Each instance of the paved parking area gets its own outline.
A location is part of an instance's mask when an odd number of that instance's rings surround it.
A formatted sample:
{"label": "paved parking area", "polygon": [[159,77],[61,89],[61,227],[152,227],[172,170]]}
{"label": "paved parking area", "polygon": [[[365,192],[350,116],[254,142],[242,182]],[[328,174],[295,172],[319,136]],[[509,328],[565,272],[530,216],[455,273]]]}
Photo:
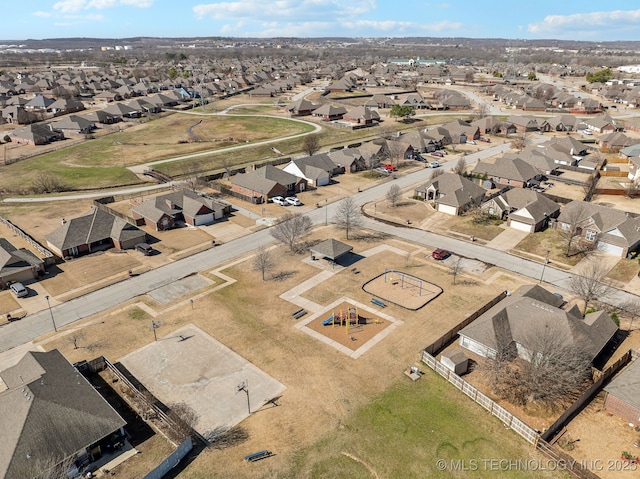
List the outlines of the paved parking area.
{"label": "paved parking area", "polygon": [[243,383],[249,391],[250,407],[253,413],[286,390],[285,386],[194,325],[188,325],[120,359],[121,363],[150,391],[166,405],[184,402],[194,410],[199,417],[194,428],[205,437],[210,437],[212,433],[226,430],[250,416],[246,393],[237,389]]}
{"label": "paved parking area", "polygon": [[165,305],[192,293],[197,290],[213,284],[213,281],[197,274],[188,276],[179,280],[146,293],[160,305]]}

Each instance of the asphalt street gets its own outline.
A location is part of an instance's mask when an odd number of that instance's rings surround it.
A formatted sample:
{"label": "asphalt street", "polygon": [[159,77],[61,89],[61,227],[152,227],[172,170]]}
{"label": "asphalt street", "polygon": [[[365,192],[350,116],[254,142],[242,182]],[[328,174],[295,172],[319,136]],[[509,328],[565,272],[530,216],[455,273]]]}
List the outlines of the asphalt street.
{"label": "asphalt street", "polygon": [[[0,328],[0,353],[16,347],[54,330],[54,325],[60,327],[109,309],[136,297],[176,281],[193,273],[211,269],[273,241],[267,228],[232,241],[152,270],[140,275],[106,287],[83,296],[28,316],[22,320],[8,324]],[[366,218],[365,227],[424,245],[448,249],[463,257],[479,260],[530,278],[538,283],[543,272],[543,264],[513,256],[507,253],[482,246],[478,244],[439,235],[410,227],[394,226]],[[389,188],[395,181],[402,189],[427,181],[434,170],[425,168],[411,174],[394,179],[354,195],[354,200],[360,205],[383,198]],[[566,272],[547,265],[544,269],[544,282],[552,284],[558,288],[567,290],[570,277]],[[323,224],[327,218],[331,221],[335,214],[337,203],[332,203],[307,213],[315,224]],[[608,303],[620,305],[630,300],[640,300],[639,296],[619,290],[606,297]],[[469,162],[496,154],[507,149],[509,144],[502,144],[466,157]],[[442,166],[447,170],[455,165],[457,158]]]}

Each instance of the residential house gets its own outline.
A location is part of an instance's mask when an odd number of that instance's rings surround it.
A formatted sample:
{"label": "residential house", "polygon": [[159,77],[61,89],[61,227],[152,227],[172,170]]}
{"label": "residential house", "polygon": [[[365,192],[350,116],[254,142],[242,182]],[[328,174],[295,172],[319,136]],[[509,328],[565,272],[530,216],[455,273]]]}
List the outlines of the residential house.
{"label": "residential house", "polygon": [[364,106],[374,109],[392,108],[396,102],[388,96],[378,94],[373,96],[365,102]]}
{"label": "residential house", "polygon": [[125,421],[66,359],[58,349],[45,352],[28,352],[15,365],[0,372],[0,377],[8,389],[0,392],[0,409],[6,413],[0,415],[0,428],[3,438],[0,450],[0,476],[9,479],[41,477],[55,466],[69,468],[69,472],[63,471],[64,477],[84,476],[91,461],[100,457],[101,453],[114,449],[114,445],[123,443]]}
{"label": "residential house", "polygon": [[499,217],[507,220],[507,226],[522,231],[532,233],[543,230],[547,227],[551,218],[555,218],[559,215],[560,209],[559,205],[542,194],[531,189],[513,188],[506,192],[489,200],[482,204],[482,211],[486,214]]}
{"label": "residential house", "polygon": [[182,189],[148,199],[132,208],[133,219],[144,219],[145,224],[154,227],[157,232],[174,228],[179,221],[194,226],[207,225],[223,218],[230,210],[227,205],[207,197],[202,196],[188,189]]}
{"label": "residential house", "polygon": [[51,128],[67,133],[82,134],[88,134],[97,128],[96,127],[95,122],[89,120],[82,116],[76,115],[70,115],[50,123]]}
{"label": "residential house", "polygon": [[313,110],[312,115],[315,117],[321,118],[324,121],[333,121],[342,119],[347,112],[346,108],[339,106],[334,106],[330,104],[325,104]]}
{"label": "residential house", "polygon": [[356,148],[346,148],[328,153],[328,156],[338,169],[340,173],[353,173],[367,169],[367,162],[363,154]]}
{"label": "residential house", "polygon": [[316,187],[329,185],[332,175],[336,172],[337,167],[327,153],[320,153],[314,155],[293,160],[283,168],[283,171],[290,173],[298,177],[306,180],[308,184]]}
{"label": "residential house", "polygon": [[459,344],[464,348],[484,358],[495,358],[498,351],[510,350],[523,360],[530,361],[540,352],[532,342],[545,328],[553,328],[553,333],[562,335],[567,344],[573,344],[587,353],[592,361],[596,358],[619,329],[610,318],[606,310],[589,313],[583,317],[575,306],[567,312],[559,307],[564,303],[562,299],[538,285],[527,285],[521,287],[491,308],[459,332]]}
{"label": "residential house", "polygon": [[39,94],[32,99],[27,102],[24,106],[25,110],[35,112],[51,112],[51,105],[56,101],[52,98],[46,97]]}
{"label": "residential house", "polygon": [[613,379],[608,385],[604,387],[605,394],[604,405],[605,410],[618,416],[631,425],[640,426],[640,361],[635,359]]}
{"label": "residential house", "polygon": [[471,125],[469,122],[462,120],[455,120],[441,126],[443,129],[447,130],[454,144],[463,144],[471,140],[478,140],[481,136],[479,127]]}
{"label": "residential house", "polygon": [[376,111],[364,106],[359,106],[353,108],[343,115],[343,120],[350,122],[352,126],[372,126],[377,124],[380,120],[380,116],[377,111]]}
{"label": "residential house", "polygon": [[286,110],[292,117],[303,116],[307,116],[313,114],[311,113],[319,107],[319,106],[303,98],[301,98],[286,106]]}
{"label": "residential house", "polygon": [[307,187],[307,180],[296,176],[283,170],[267,164],[266,166],[240,174],[235,175],[231,179],[232,191],[243,197],[255,199],[259,202],[265,202],[269,198],[276,196],[290,196],[305,190]]}
{"label": "residential house", "polygon": [[49,249],[58,256],[63,258],[74,257],[99,251],[114,247],[121,250],[134,248],[136,244],[146,242],[146,233],[123,219],[98,208],[94,207],[91,211],[79,217],[69,220],[62,219],[62,225],[45,237]]}
{"label": "residential house", "polygon": [[537,131],[539,129],[539,125],[535,117],[523,115],[512,115],[508,117],[507,122],[514,125],[518,133],[524,133],[533,131]]}
{"label": "residential house", "polygon": [[606,253],[625,258],[629,253],[640,250],[640,218],[623,211],[601,205],[576,200],[569,203],[563,207],[559,216],[556,228],[562,231],[570,232],[575,229],[575,236],[588,243],[594,243],[597,249]]}
{"label": "residential house", "polygon": [[45,268],[44,261],[29,250],[25,248],[18,249],[5,238],[0,238],[0,285],[6,284],[10,281],[24,282],[29,280],[36,279],[45,272]]}
{"label": "residential house", "polygon": [[63,98],[59,98],[59,99],[50,104],[49,107],[50,111],[55,115],[59,115],[71,113],[75,113],[86,109],[82,102]]}
{"label": "residential house", "polygon": [[512,186],[522,188],[528,187],[532,180],[541,180],[542,173],[535,167],[520,158],[512,158],[506,155],[492,161],[491,159],[479,161],[471,172],[474,174],[484,176],[491,180],[498,185]]}
{"label": "residential house", "polygon": [[566,114],[549,118],[541,121],[540,129],[547,132],[551,131],[564,132],[570,132],[576,130],[577,118],[572,115],[566,115]]}
{"label": "residential house", "polygon": [[133,108],[122,103],[113,103],[102,110],[118,118],[141,118],[141,112]]}
{"label": "residential house", "polygon": [[410,106],[416,110],[431,109],[431,106],[427,100],[422,97],[419,93],[409,93],[399,104],[402,106]]}
{"label": "residential house", "polygon": [[612,133],[623,128],[619,124],[608,115],[604,114],[596,117],[584,119],[582,122],[587,128],[596,133]]}
{"label": "residential house", "polygon": [[604,135],[598,138],[598,144],[601,149],[605,149],[611,151],[618,151],[626,147],[634,145],[638,141],[635,139],[633,139],[621,132],[616,131]]}
{"label": "residential house", "polygon": [[63,131],[52,129],[51,126],[44,124],[32,124],[25,127],[14,130],[8,134],[14,143],[32,145],[44,145],[56,141],[65,139]]}
{"label": "residential house", "polygon": [[425,200],[430,201],[434,201],[437,211],[452,215],[459,215],[471,208],[480,206],[485,197],[486,190],[464,177],[453,173],[445,173],[417,188],[414,193]]}
{"label": "residential house", "polygon": [[107,112],[103,110],[94,110],[81,115],[84,118],[90,121],[95,123],[108,124],[108,125],[116,123],[123,120],[120,116],[116,116]]}

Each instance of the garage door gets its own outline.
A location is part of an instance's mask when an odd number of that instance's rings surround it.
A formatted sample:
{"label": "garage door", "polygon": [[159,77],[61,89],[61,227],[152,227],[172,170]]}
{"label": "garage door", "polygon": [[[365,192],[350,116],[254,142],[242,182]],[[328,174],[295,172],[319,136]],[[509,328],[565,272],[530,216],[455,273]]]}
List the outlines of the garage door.
{"label": "garage door", "polygon": [[529,233],[530,233],[532,229],[531,225],[522,222],[514,221],[512,220],[509,225],[511,228]]}
{"label": "garage door", "polygon": [[597,249],[608,254],[614,255],[620,257],[622,257],[623,253],[623,247],[613,245],[601,242],[599,242],[597,246]]}
{"label": "garage door", "polygon": [[198,226],[208,224],[214,222],[213,213],[210,214],[200,215],[196,216],[195,221],[195,226]]}
{"label": "garage door", "polygon": [[452,215],[456,215],[457,213],[457,208],[453,206],[438,204],[437,207],[437,211]]}

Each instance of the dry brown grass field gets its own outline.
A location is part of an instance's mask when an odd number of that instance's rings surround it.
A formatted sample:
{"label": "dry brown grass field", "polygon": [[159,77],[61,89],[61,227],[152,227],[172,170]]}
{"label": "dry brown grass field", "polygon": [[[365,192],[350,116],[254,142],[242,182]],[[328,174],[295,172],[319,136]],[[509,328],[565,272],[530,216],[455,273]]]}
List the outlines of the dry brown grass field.
{"label": "dry brown grass field", "polygon": [[[359,275],[346,268],[308,291],[304,296],[325,306],[344,295],[366,304],[371,297],[360,289],[365,281],[383,272],[385,267],[403,270],[420,277],[426,277],[443,287],[445,293],[416,313],[391,305],[383,311],[405,323],[355,361],[294,328],[295,321],[290,315],[300,307],[278,298],[280,294],[318,273],[318,269],[302,261],[307,255],[291,255],[279,247],[273,250],[276,266],[266,282],[261,281],[259,272],[253,271],[251,257],[222,270],[238,282],[214,292],[199,292],[192,307],[186,298],[161,308],[150,299],[142,299],[148,305],[142,308],[134,305],[78,323],[44,344],[47,349],[58,347],[72,361],[104,355],[113,361],[153,340],[150,324],[152,318],[163,320],[158,337],[170,334],[184,324],[193,323],[250,361],[287,386],[279,406],[256,413],[241,424],[250,435],[246,443],[223,450],[205,450],[180,477],[207,477],[205,471],[217,470],[224,463],[224,477],[270,477],[286,469],[300,447],[311,444],[345,420],[355,409],[403,378],[401,371],[418,360],[421,349],[503,289],[517,287],[512,278],[501,276],[488,285],[483,278],[458,276],[458,284],[454,286],[447,268],[425,257],[427,250],[388,238],[380,238],[363,231],[358,240],[349,240],[356,254],[377,245],[390,244],[410,255],[385,251],[356,262]],[[267,447],[278,452],[259,469],[249,469],[241,459],[243,455]],[[318,229],[312,236],[317,239],[343,235],[329,227]],[[75,350],[72,339],[77,334],[79,339]]]}

